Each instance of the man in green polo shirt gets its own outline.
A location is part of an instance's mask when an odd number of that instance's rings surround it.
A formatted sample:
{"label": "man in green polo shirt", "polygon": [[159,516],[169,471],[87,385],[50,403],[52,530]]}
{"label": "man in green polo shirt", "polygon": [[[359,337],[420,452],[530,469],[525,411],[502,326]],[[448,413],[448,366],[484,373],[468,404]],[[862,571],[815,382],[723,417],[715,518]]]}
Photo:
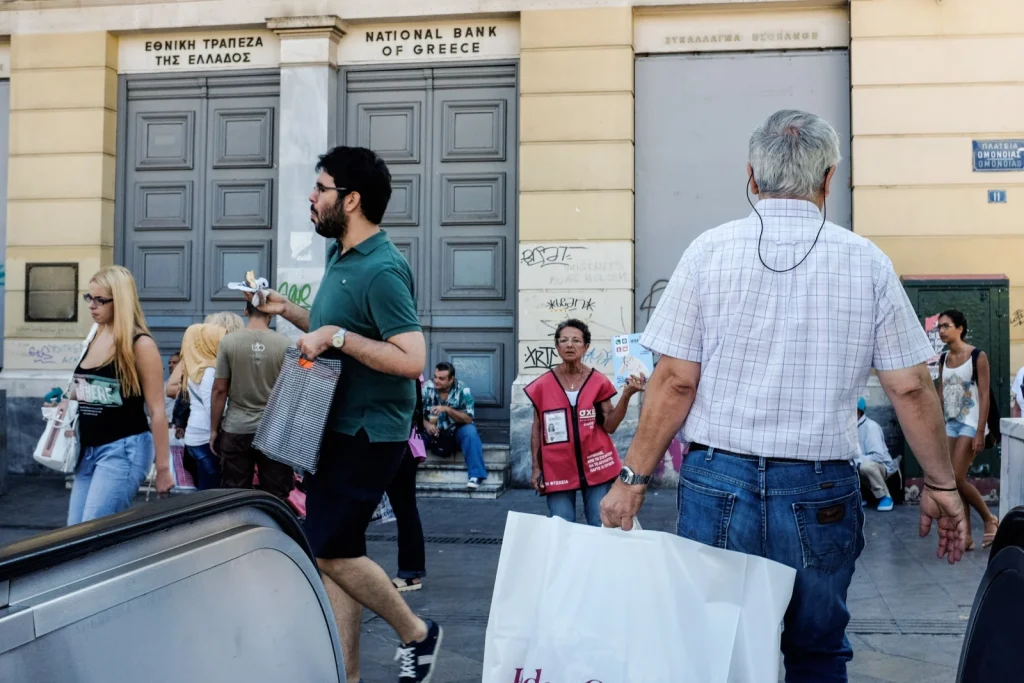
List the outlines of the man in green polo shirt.
{"label": "man in green polo shirt", "polygon": [[364,606],[382,617],[395,629],[403,643],[396,656],[400,663],[399,681],[428,681],[433,672],[442,634],[439,624],[418,618],[406,604],[385,572],[366,556],[365,533],[374,510],[397,473],[408,446],[416,400],[416,379],[422,374],[426,358],[425,342],[416,310],[413,277],[409,265],[379,225],[391,195],[391,176],[385,164],[372,150],[338,146],[319,158],[318,175],[311,197],[311,219],[318,234],[330,240],[324,277],[309,312],[272,291],[261,310],[282,316],[306,333],[296,343],[304,355],[312,359],[331,348],[345,355],[342,373],[323,439],[317,473],[306,478],[307,512],[305,531],[318,560],[338,623],[349,683],[359,682],[358,646],[361,610]]}

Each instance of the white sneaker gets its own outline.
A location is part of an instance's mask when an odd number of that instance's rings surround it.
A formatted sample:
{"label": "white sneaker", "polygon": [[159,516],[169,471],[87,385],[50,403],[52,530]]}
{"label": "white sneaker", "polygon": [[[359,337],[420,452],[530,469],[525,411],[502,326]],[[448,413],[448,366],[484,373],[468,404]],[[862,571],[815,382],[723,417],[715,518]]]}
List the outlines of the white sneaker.
{"label": "white sneaker", "polygon": [[480,482],[480,478],[473,477],[468,480],[467,485],[467,489],[471,490],[475,490],[479,488]]}

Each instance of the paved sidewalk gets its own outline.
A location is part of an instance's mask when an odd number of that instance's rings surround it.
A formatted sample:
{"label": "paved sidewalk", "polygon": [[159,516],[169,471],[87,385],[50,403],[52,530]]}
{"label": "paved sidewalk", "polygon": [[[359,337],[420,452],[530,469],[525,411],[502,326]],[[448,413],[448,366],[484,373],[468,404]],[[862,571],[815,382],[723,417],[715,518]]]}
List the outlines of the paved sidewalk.
{"label": "paved sidewalk", "polygon": [[[850,667],[851,683],[950,683],[954,682],[962,637],[988,553],[980,550],[982,525],[976,524],[977,550],[953,568],[935,558],[935,536],[922,540],[917,537],[918,508],[901,505],[891,513],[868,512],[866,550],[860,559],[849,597],[852,619],[849,631],[856,655]],[[412,608],[445,624],[445,646],[436,679],[445,683],[479,683],[488,613],[507,511],[546,514],[545,502],[530,491],[512,491],[496,501],[421,499],[420,508],[427,540],[428,576],[423,590],[407,594]],[[12,477],[10,494],[0,498],[0,546],[63,524],[68,495],[59,482]],[[381,683],[395,679],[394,654],[397,640],[387,624],[365,612],[362,645],[362,674],[366,683]],[[640,517],[645,529],[673,530],[675,494],[669,490],[652,493]],[[397,551],[394,524],[371,526],[369,553],[391,573],[395,572]]]}

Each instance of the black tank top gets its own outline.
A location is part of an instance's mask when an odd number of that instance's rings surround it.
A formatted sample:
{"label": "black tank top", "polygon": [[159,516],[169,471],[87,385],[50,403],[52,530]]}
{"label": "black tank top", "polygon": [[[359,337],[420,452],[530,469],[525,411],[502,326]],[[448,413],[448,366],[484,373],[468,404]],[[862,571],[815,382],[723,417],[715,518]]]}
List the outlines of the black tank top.
{"label": "black tank top", "polygon": [[[125,396],[116,374],[115,360],[98,368],[83,368],[80,362],[74,373],[75,395],[79,403],[79,438],[81,447],[94,447],[106,445],[127,437],[143,433],[150,430],[145,410],[144,396]],[[133,339],[133,343],[144,335],[139,334]]]}

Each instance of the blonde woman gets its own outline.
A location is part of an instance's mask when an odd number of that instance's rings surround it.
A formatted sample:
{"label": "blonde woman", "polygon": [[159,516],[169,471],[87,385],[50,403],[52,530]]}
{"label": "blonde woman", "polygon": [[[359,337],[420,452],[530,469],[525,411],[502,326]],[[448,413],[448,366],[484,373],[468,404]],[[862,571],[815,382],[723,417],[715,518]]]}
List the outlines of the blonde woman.
{"label": "blonde woman", "polygon": [[[234,313],[224,311],[210,314],[205,318],[204,323],[218,326],[224,329],[226,335],[245,328],[245,323],[241,317]],[[165,389],[167,398],[176,399],[182,393],[183,385],[183,376],[181,366],[172,367]]]}
{"label": "blonde woman", "polygon": [[187,379],[187,393],[190,404],[190,411],[184,438],[186,456],[190,457],[195,461],[198,471],[197,489],[202,490],[220,487],[221,481],[221,471],[219,459],[210,447],[211,433],[211,405],[217,355],[220,343],[227,331],[221,325],[204,323],[190,326],[183,336],[181,363],[183,378]]}
{"label": "blonde woman", "polygon": [[156,490],[161,494],[167,493],[173,485],[169,456],[169,436],[163,396],[163,368],[159,351],[148,330],[131,273],[121,266],[109,266],[94,274],[84,297],[92,317],[100,328],[74,373],[73,392],[79,403],[80,458],[77,467],[69,507],[68,524],[72,525],[119,512],[129,508],[155,457],[157,465]]}
{"label": "blonde woman", "polygon": [[227,334],[241,330],[245,327],[245,322],[239,314],[225,311],[208,315],[204,321],[207,324],[213,324],[224,328]]}

